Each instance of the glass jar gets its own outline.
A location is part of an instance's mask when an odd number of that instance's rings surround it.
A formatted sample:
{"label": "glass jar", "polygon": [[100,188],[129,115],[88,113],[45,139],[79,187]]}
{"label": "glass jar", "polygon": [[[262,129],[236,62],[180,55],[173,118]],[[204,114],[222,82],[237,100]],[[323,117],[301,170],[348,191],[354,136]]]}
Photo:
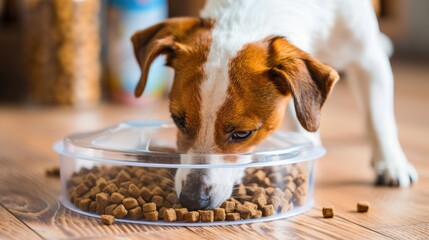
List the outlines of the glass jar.
{"label": "glass jar", "polygon": [[100,75],[101,71],[100,56],[101,43],[100,38],[100,0],[22,0],[23,18],[23,32],[25,48],[26,70],[26,76],[28,83],[28,90],[29,100],[36,103],[87,106],[96,104],[100,97]]}

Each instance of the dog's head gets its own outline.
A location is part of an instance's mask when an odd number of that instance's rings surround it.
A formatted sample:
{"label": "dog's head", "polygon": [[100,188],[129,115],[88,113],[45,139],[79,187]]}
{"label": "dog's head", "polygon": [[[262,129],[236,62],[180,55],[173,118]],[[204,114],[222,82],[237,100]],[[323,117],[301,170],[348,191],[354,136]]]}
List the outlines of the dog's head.
{"label": "dog's head", "polygon": [[[166,55],[166,64],[175,70],[174,82],[170,94],[170,109],[172,118],[178,128],[177,149],[183,153],[238,153],[249,152],[279,126],[284,114],[288,101],[293,98],[297,116],[303,127],[309,131],[317,131],[320,121],[320,110],[333,85],[338,79],[338,74],[332,69],[313,58],[290,43],[283,37],[272,36],[239,46],[229,46],[228,33],[214,33],[215,23],[210,20],[191,18],[178,18],[167,20],[135,34],[132,38],[136,57],[142,70],[142,75],[135,92],[138,98],[144,91],[151,62],[160,54]],[[215,207],[226,199],[232,190],[233,184],[239,181],[240,175],[235,172],[218,172],[214,170],[179,170],[176,175],[176,190],[183,202],[191,202],[198,207]],[[193,161],[191,158],[182,161]]]}

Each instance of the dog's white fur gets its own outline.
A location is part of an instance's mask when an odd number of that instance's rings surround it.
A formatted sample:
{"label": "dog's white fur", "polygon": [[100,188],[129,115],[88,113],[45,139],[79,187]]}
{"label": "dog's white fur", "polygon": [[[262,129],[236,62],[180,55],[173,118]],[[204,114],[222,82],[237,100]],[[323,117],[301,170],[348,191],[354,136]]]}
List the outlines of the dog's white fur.
{"label": "dog's white fur", "polygon": [[[254,42],[269,36],[278,35],[286,37],[291,43],[323,62],[329,64],[337,70],[345,71],[347,79],[363,106],[373,149],[373,166],[383,182],[397,182],[401,186],[408,186],[411,182],[417,180],[417,174],[414,168],[407,160],[398,139],[393,106],[393,77],[389,61],[381,40],[377,20],[370,0],[272,0],[268,1],[252,0],[208,0],[205,7],[201,13],[201,17],[214,19],[216,23],[212,33],[212,44],[208,59],[205,65],[206,81],[202,85],[201,93],[203,104],[201,111],[205,124],[214,124],[217,110],[226,99],[225,95],[229,77],[227,72],[229,62],[246,43]],[[201,131],[200,139],[214,139],[214,126],[208,125],[205,131]],[[206,90],[215,87],[216,94],[204,94]],[[318,133],[310,137],[316,142],[320,143]],[[296,121],[297,130],[307,133]]]}

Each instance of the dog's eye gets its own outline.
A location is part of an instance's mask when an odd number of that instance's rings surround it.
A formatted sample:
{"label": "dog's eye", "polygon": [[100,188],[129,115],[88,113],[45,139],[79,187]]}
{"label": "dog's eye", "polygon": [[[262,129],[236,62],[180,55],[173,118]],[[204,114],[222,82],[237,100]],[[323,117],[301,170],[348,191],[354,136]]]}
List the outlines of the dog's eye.
{"label": "dog's eye", "polygon": [[182,132],[186,133],[186,126],[185,117],[184,115],[179,117],[180,116],[173,115],[171,116],[173,120],[176,125]]}
{"label": "dog's eye", "polygon": [[249,131],[239,131],[233,132],[231,136],[231,140],[236,141],[244,140],[250,137],[255,131],[253,130]]}

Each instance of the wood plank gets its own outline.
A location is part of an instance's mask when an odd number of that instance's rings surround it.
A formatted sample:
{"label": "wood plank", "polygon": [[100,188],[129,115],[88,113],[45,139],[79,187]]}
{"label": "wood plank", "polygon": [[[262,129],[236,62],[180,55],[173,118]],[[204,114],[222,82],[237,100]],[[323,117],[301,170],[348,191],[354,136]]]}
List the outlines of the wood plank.
{"label": "wood plank", "polygon": [[406,225],[389,227],[381,229],[378,229],[377,231],[388,237],[392,239],[405,240],[403,239],[416,240],[421,240],[428,239],[429,237],[429,223],[421,223],[423,224]]}
{"label": "wood plank", "polygon": [[6,210],[3,206],[0,206],[0,239],[42,239],[41,236],[36,233],[31,229]]}
{"label": "wood plank", "polygon": [[280,220],[263,223],[257,223],[245,225],[237,225],[225,227],[194,227],[188,228],[205,239],[291,239],[373,239],[388,239],[380,233],[364,228],[342,218],[325,219],[321,216],[321,212],[317,207],[302,215],[293,217],[289,219]]}

